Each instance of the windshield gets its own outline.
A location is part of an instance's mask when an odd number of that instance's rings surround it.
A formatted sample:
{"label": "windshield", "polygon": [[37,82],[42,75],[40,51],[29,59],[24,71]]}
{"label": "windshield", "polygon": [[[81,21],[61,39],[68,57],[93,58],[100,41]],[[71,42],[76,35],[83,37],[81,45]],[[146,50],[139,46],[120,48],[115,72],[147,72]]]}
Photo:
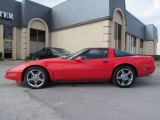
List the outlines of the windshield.
{"label": "windshield", "polygon": [[64,49],[57,48],[53,48],[55,49],[51,49],[57,53],[64,54],[65,53],[70,54],[70,52]]}
{"label": "windshield", "polygon": [[79,55],[89,49],[82,49],[82,50],[78,52],[67,57],[64,59],[71,60],[72,60],[79,56]]}

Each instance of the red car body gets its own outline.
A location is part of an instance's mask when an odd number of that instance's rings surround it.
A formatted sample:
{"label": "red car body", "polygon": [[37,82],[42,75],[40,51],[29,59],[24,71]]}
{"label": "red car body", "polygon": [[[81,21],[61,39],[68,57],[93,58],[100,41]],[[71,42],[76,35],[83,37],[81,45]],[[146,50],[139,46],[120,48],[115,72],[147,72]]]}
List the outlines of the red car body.
{"label": "red car body", "polygon": [[90,81],[94,82],[101,81],[108,81],[112,79],[113,75],[113,73],[117,67],[123,65],[127,65],[131,67],[135,70],[136,76],[137,77],[141,77],[146,76],[152,74],[155,70],[155,66],[153,58],[149,56],[134,56],[116,57],[115,54],[115,50],[111,48],[108,48],[108,57],[99,59],[81,60],[83,61],[78,60],[78,58],[73,60],[70,60],[59,58],[48,59],[35,61],[28,62],[8,70],[5,75],[5,78],[9,79],[14,80],[18,83],[22,83],[24,80],[24,72],[29,68],[35,66],[40,67],[48,71],[49,77],[51,81],[62,82],[67,82],[72,81],[77,82],[81,81],[82,82]]}

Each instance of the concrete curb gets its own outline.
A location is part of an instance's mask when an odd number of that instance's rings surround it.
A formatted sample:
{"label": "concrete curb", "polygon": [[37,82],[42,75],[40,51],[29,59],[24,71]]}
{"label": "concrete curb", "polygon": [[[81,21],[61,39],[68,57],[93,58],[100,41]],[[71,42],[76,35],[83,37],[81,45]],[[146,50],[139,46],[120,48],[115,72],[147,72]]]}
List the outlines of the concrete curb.
{"label": "concrete curb", "polygon": [[0,61],[0,65],[15,65],[24,63],[25,61],[20,60],[16,61],[12,61],[6,60],[4,61]]}

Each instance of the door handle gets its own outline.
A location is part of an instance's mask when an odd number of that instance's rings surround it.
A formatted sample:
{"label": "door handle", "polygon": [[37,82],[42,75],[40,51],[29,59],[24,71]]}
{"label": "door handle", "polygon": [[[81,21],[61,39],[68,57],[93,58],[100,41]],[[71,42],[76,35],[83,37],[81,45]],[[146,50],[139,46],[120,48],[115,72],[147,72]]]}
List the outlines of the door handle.
{"label": "door handle", "polygon": [[104,61],[102,62],[104,63],[108,63],[108,61],[106,60]]}

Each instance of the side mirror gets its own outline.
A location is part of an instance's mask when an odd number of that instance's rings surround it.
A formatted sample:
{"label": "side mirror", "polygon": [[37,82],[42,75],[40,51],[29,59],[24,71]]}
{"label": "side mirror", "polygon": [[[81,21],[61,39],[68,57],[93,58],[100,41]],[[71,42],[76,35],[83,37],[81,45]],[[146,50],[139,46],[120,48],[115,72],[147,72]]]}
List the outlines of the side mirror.
{"label": "side mirror", "polygon": [[83,60],[84,59],[80,56],[75,59],[75,60],[79,62],[82,62]]}

